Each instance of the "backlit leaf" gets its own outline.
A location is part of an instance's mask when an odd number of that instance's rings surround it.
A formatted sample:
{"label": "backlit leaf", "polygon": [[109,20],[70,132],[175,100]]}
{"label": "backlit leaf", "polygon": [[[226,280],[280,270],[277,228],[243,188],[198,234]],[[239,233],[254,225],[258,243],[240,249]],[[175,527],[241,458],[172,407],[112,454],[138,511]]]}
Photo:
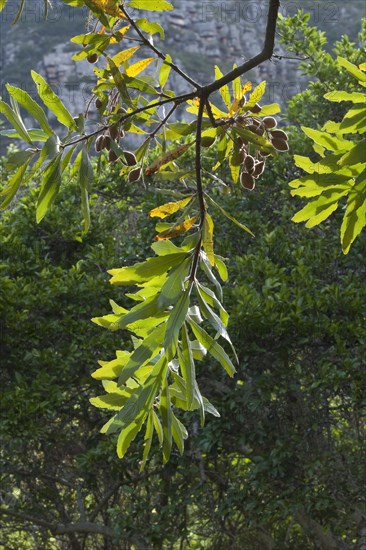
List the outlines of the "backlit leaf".
{"label": "backlit leaf", "polygon": [[149,212],[149,217],[158,217],[162,219],[166,218],[179,210],[185,207],[192,199],[193,195],[188,196],[188,197],[176,202],[170,202],[163,205],[155,208]]}

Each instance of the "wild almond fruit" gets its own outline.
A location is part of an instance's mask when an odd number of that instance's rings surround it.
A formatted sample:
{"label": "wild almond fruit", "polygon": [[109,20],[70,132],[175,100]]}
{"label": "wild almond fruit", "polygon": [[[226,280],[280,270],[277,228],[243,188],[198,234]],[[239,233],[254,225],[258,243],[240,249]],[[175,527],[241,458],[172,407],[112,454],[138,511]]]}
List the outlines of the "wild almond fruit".
{"label": "wild almond fruit", "polygon": [[254,178],[258,178],[263,173],[265,166],[265,162],[263,161],[259,162],[255,165],[255,166],[253,174],[252,174]]}
{"label": "wild almond fruit", "polygon": [[104,147],[104,136],[102,135],[100,135],[96,138],[95,143],[95,148],[96,152],[100,152]]}
{"label": "wild almond fruit", "polygon": [[272,137],[275,138],[279,138],[283,139],[287,141],[288,140],[288,136],[287,133],[281,130],[272,130],[271,133]]}
{"label": "wild almond fruit", "polygon": [[272,139],[272,143],[273,147],[279,151],[288,151],[289,149],[288,141],[284,139],[277,137],[276,137]]}
{"label": "wild almond fruit", "polygon": [[271,116],[269,116],[263,118],[263,122],[264,126],[268,129],[274,128],[277,126],[277,122],[275,118]]}
{"label": "wild almond fruit", "polygon": [[255,182],[253,177],[250,174],[242,172],[240,176],[240,182],[243,187],[248,190],[253,190],[255,186]]}
{"label": "wild almond fruit", "polygon": [[127,151],[123,151],[123,154],[126,162],[128,166],[134,166],[137,164],[137,160],[134,154],[134,153],[131,152],[126,150]]}
{"label": "wild almond fruit", "polygon": [[93,64],[97,62],[99,58],[98,54],[96,53],[92,53],[94,54],[90,54],[87,58],[87,61],[91,64]]}
{"label": "wild almond fruit", "polygon": [[117,125],[111,125],[109,129],[109,134],[110,136],[114,141],[118,139],[119,135],[119,130]]}
{"label": "wild almond fruit", "polygon": [[111,161],[111,163],[116,161],[118,157],[116,153],[112,150],[110,150],[109,152],[108,159],[110,163]]}
{"label": "wild almond fruit", "polygon": [[255,160],[251,155],[247,155],[244,161],[244,166],[247,172],[250,174],[254,171],[255,161]]}
{"label": "wild almond fruit", "polygon": [[140,167],[134,169],[129,172],[128,181],[131,183],[136,182],[140,179],[142,172],[142,171]]}

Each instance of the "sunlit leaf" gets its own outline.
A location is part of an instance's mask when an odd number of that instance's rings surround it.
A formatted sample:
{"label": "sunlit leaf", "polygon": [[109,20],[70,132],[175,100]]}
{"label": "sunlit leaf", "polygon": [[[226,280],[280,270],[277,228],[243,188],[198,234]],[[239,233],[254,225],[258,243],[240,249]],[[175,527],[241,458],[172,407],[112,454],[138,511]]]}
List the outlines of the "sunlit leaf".
{"label": "sunlit leaf", "polygon": [[149,212],[149,217],[158,217],[163,219],[171,215],[181,209],[185,207],[192,199],[194,195],[191,195],[179,201],[174,202],[170,202],[163,205],[155,208]]}

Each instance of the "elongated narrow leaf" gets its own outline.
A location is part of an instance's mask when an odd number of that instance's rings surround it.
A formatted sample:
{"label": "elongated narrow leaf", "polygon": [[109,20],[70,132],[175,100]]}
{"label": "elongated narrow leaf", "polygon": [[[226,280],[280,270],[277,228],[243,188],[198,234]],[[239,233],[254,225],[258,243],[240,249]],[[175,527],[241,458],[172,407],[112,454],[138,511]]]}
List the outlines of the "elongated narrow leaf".
{"label": "elongated narrow leaf", "polygon": [[150,176],[159,170],[164,166],[175,160],[181,156],[192,146],[194,142],[189,142],[191,143],[181,145],[173,150],[166,153],[162,156],[157,159],[149,166],[145,170],[145,176]]}
{"label": "elongated narrow leaf", "polygon": [[[231,99],[228,85],[224,85],[219,91],[221,96],[225,104],[230,111],[231,103]],[[215,66],[215,79],[217,80],[224,76],[223,75],[222,71],[220,70],[218,66]]]}
{"label": "elongated narrow leaf", "polygon": [[47,135],[51,135],[54,133],[48,122],[46,115],[44,111],[31,97],[27,92],[19,88],[12,86],[8,84],[6,87],[10,95],[15,98],[17,102],[25,108],[32,117],[38,121],[42,129]]}
{"label": "elongated narrow leaf", "polygon": [[366,163],[366,139],[364,139],[358,143],[351,149],[339,160],[338,164],[341,166],[353,165],[359,163]]}
{"label": "elongated narrow leaf", "polygon": [[1,202],[0,208],[3,209],[7,207],[13,199],[20,187],[22,183],[23,179],[28,167],[30,161],[30,157],[23,165],[19,167],[15,173],[11,178],[7,185],[0,194],[1,195],[5,195],[5,199]]}
{"label": "elongated narrow leaf", "polygon": [[181,262],[187,255],[186,251],[181,251],[178,253],[150,258],[144,262],[138,263],[133,266],[109,270],[108,273],[112,275],[111,284],[132,285],[130,284],[142,283],[151,280],[152,278],[167,272],[170,269]]}
{"label": "elongated narrow leaf", "polygon": [[174,441],[176,444],[178,448],[180,455],[182,455],[184,451],[184,440],[188,438],[188,433],[185,427],[184,426],[174,414],[172,411],[172,434]]}
{"label": "elongated narrow leaf", "polygon": [[90,224],[89,192],[93,178],[93,170],[91,162],[86,147],[83,147],[82,152],[79,175],[79,181],[81,193],[81,198],[82,208],[84,219],[84,232],[88,231]]}
{"label": "elongated narrow leaf", "polygon": [[188,311],[190,300],[190,289],[186,289],[181,296],[170,313],[167,323],[164,344],[165,349],[168,356],[169,360],[173,358],[176,352],[179,333],[182,326],[186,318]]}
{"label": "elongated narrow leaf", "polygon": [[140,467],[140,473],[144,470],[148,456],[150,451],[153,438],[154,430],[154,422],[153,411],[151,410],[148,416],[148,418],[146,426],[146,430],[144,438],[144,445],[143,458]]}
{"label": "elongated narrow leaf", "polygon": [[31,73],[33,80],[37,86],[37,90],[40,97],[45,105],[56,117],[59,122],[65,126],[70,130],[76,130],[76,124],[72,116],[55,92],[51,88],[43,78],[43,77],[34,71],[31,71]]}
{"label": "elongated narrow leaf", "polygon": [[240,222],[230,214],[215,201],[209,196],[207,194],[207,197],[212,204],[217,208],[218,208],[221,213],[227,218],[233,222],[236,225],[242,229],[247,232],[253,237],[255,237],[254,233],[246,226]]}
{"label": "elongated narrow leaf", "polygon": [[214,224],[212,219],[210,215],[206,213],[202,230],[202,245],[207,255],[209,261],[212,266],[216,265],[215,264],[215,260],[213,242],[213,238]]}
{"label": "elongated narrow leaf", "polygon": [[18,113],[11,109],[9,105],[3,101],[0,100],[0,112],[5,116],[16,131],[19,136],[27,143],[32,144],[32,140],[26,129],[22,120]]}
{"label": "elongated narrow leaf", "polygon": [[163,89],[168,80],[171,69],[171,65],[172,59],[171,57],[168,53],[165,57],[165,59],[160,68],[159,75],[159,83],[161,88]]}
{"label": "elongated narrow leaf", "polygon": [[42,186],[38,197],[36,215],[37,224],[41,221],[47,212],[58,193],[61,183],[61,154],[58,154],[48,165],[44,170],[43,177]]}
{"label": "elongated narrow leaf", "polygon": [[127,5],[132,8],[144,10],[155,11],[161,11],[172,10],[173,6],[165,0],[130,0]]}
{"label": "elongated narrow leaf", "polygon": [[134,77],[141,73],[144,70],[156,59],[152,57],[151,58],[147,58],[137,62],[132,65],[126,69],[126,75],[130,77]]}
{"label": "elongated narrow leaf", "polygon": [[165,35],[163,27],[158,23],[154,22],[149,22],[146,18],[142,18],[136,21],[136,25],[143,31],[151,35],[155,35],[153,34],[159,33],[161,40],[164,40]]}
{"label": "elongated narrow leaf", "polygon": [[179,201],[174,202],[170,202],[163,205],[155,208],[149,212],[149,217],[158,217],[163,219],[169,216],[185,207],[192,199],[194,195],[191,195]]}
{"label": "elongated narrow leaf", "polygon": [[156,240],[160,240],[171,239],[183,234],[190,230],[196,222],[198,218],[197,216],[193,216],[183,222],[161,232],[155,237]]}
{"label": "elongated narrow leaf", "polygon": [[[117,68],[121,66],[124,62],[131,58],[134,54],[136,52],[140,49],[140,46],[136,46],[127,49],[118,53],[111,58],[113,63]],[[110,59],[109,62],[110,64]]]}
{"label": "elongated narrow leaf", "polygon": [[189,257],[184,259],[180,264],[171,270],[164,284],[162,285],[158,301],[159,306],[165,307],[169,305],[174,305],[179,297],[183,291],[183,284],[188,275],[190,269],[191,263],[191,258]]}
{"label": "elongated narrow leaf", "polygon": [[182,330],[182,337],[181,348],[182,349],[178,348],[178,355],[180,368],[182,376],[185,381],[186,385],[186,397],[188,409],[191,409],[193,402],[195,390],[195,383],[196,377],[195,370],[195,366],[188,334],[187,328],[185,323],[183,323]]}
{"label": "elongated narrow leaf", "polygon": [[236,371],[234,366],[229,357],[224,350],[218,343],[215,339],[214,339],[202,328],[198,325],[190,318],[189,323],[195,336],[200,342],[215,359],[220,362],[220,363],[227,373],[232,377]]}
{"label": "elongated narrow leaf", "polygon": [[168,382],[165,377],[162,388],[160,399],[160,404],[159,409],[161,416],[162,421],[163,437],[163,459],[164,463],[168,462],[170,457],[172,444],[172,411],[169,390]]}
{"label": "elongated narrow leaf", "polygon": [[161,325],[152,331],[148,337],[141,341],[141,342],[129,358],[126,364],[122,370],[118,380],[118,386],[123,385],[127,380],[133,376],[138,369],[154,358],[155,358],[161,349],[164,340],[165,330],[166,329],[165,325]]}
{"label": "elongated narrow leaf", "polygon": [[341,241],[344,254],[348,253],[353,242],[360,233],[366,224],[366,169],[364,169],[362,173],[357,178],[354,186],[349,194],[346,210],[343,218],[343,222],[341,228]]}

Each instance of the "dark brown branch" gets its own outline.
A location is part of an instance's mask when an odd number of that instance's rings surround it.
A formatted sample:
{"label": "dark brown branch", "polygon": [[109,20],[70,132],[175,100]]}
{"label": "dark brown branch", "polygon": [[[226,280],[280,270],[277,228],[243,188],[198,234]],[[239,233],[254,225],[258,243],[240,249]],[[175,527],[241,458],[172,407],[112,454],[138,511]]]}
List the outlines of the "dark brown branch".
{"label": "dark brown branch", "polygon": [[278,12],[280,4],[279,0],[269,0],[269,8],[267,18],[267,22],[264,45],[263,49],[260,53],[236,68],[229,72],[221,78],[202,88],[202,92],[206,98],[212,93],[231,82],[236,78],[239,77],[272,57],[274,49],[276,25],[278,16]]}
{"label": "dark brown branch", "polygon": [[45,520],[29,515],[29,514],[7,509],[0,509],[0,514],[4,515],[26,522],[34,524],[49,530],[55,535],[59,535],[77,533],[96,534],[100,534],[111,539],[116,535],[113,529],[104,525],[85,521],[84,522],[65,524],[54,524]]}
{"label": "dark brown branch", "polygon": [[136,32],[146,46],[151,49],[154,53],[174,70],[178,74],[198,90],[202,87],[190,77],[174,63],[167,61],[166,55],[153,45],[144,35],[134,21],[129,15],[122,4],[119,7],[125,16],[127,20]]}

